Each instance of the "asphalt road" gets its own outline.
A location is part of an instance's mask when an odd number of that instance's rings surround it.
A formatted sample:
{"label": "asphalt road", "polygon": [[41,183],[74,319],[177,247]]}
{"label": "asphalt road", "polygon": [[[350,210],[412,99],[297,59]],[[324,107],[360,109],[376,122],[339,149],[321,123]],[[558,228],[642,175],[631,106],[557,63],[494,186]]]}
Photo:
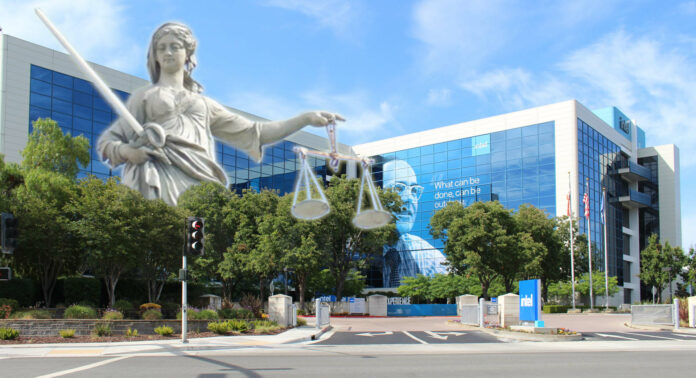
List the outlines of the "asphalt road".
{"label": "asphalt road", "polygon": [[693,350],[685,351],[577,352],[511,353],[466,353],[401,353],[397,347],[392,353],[373,354],[336,350],[331,353],[267,353],[262,351],[255,355],[214,355],[156,356],[61,358],[19,358],[0,361],[2,376],[17,378],[43,376],[90,377],[188,377],[211,378],[236,377],[377,377],[383,378],[424,377],[491,377],[495,376],[512,377],[595,377],[602,376],[623,377],[691,377],[696,368]]}
{"label": "asphalt road", "polygon": [[314,345],[358,345],[381,344],[444,344],[467,343],[496,343],[500,341],[495,337],[480,331],[455,331],[448,330],[444,331],[406,331],[364,332],[337,332]]}

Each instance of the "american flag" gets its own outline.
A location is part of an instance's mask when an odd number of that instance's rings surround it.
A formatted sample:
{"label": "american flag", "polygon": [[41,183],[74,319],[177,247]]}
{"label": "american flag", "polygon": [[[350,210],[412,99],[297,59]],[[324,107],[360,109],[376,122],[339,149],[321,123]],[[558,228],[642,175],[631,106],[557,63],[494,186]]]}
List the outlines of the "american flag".
{"label": "american flag", "polygon": [[584,215],[588,220],[590,216],[590,209],[589,190],[589,184],[588,182],[583,198],[583,202],[585,206],[584,211]]}

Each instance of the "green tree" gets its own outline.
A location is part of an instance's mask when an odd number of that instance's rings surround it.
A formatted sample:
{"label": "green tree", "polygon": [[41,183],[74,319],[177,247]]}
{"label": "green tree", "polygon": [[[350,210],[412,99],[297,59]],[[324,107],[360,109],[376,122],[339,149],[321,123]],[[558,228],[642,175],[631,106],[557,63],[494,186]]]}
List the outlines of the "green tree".
{"label": "green tree", "polygon": [[[548,292],[550,296],[559,298],[564,301],[569,302],[571,297],[572,289],[570,280],[565,280],[563,281],[554,282],[549,285]],[[605,290],[605,276],[603,271],[594,271],[592,277],[594,299],[595,298],[604,296]],[[580,295],[589,296],[589,273],[584,273],[577,278],[575,289]],[[608,287],[610,296],[616,294],[620,289],[618,285],[618,278],[615,276],[610,276],[608,282],[609,286]]]}
{"label": "green tree", "polygon": [[438,210],[431,219],[431,233],[435,238],[444,239],[445,253],[448,265],[453,272],[460,275],[474,274],[479,278],[483,297],[489,298],[488,289],[495,278],[501,275],[501,270],[512,276],[506,265],[508,260],[516,252],[513,248],[517,246],[514,220],[510,211],[506,209],[497,201],[489,202],[476,202],[466,208],[457,202],[451,202],[444,209]]}
{"label": "green tree", "polygon": [[290,212],[292,204],[292,193],[280,199],[273,217],[265,217],[259,226],[261,236],[260,249],[267,251],[267,255],[281,256],[280,266],[289,269],[299,295],[300,308],[304,308],[307,289],[310,277],[320,271],[322,266],[322,253],[317,244],[315,235],[316,223],[298,220],[292,216]]}
{"label": "green tree", "polygon": [[[563,278],[561,267],[563,260],[562,243],[556,231],[556,221],[548,216],[543,210],[527,205],[521,205],[513,217],[518,230],[518,249],[523,255],[524,264],[522,271],[526,278],[540,278],[544,299],[547,299],[547,290],[549,283]],[[506,281],[506,289],[511,293],[512,287]]]}
{"label": "green tree", "polygon": [[[314,293],[325,295],[336,295],[336,278],[330,270],[331,269],[323,269],[319,272],[311,276],[308,281],[308,291]],[[360,295],[365,285],[365,276],[360,273],[359,271],[354,269],[347,273],[344,283],[343,296],[340,298],[356,296]]]}
{"label": "green tree", "polygon": [[213,279],[221,282],[223,290],[223,297],[230,302],[234,292],[246,278],[242,264],[226,262],[226,254],[231,253],[227,250],[235,243],[235,237],[240,223],[239,214],[240,198],[220,184],[205,182],[190,188],[178,198],[178,206],[185,210],[186,215],[198,216],[205,218],[205,228],[204,255],[195,259],[192,264],[192,272],[196,279]]}
{"label": "green tree", "polygon": [[[374,258],[381,257],[384,245],[393,244],[398,238],[394,222],[380,228],[371,230],[364,230],[357,228],[353,225],[352,220],[356,214],[356,208],[359,191],[360,180],[334,176],[325,191],[331,210],[327,216],[316,222],[316,228],[317,244],[322,252],[322,261],[334,277],[336,298],[340,301],[343,296],[347,278],[351,271],[360,270]],[[396,193],[389,191],[384,192],[377,187],[378,196],[386,211],[394,212],[400,208],[401,204],[400,199]],[[368,201],[366,192],[364,201]]]}
{"label": "green tree", "polygon": [[75,177],[79,171],[80,165],[84,166],[89,163],[89,140],[83,136],[72,137],[69,133],[64,135],[57,123],[50,118],[40,119],[33,122],[33,131],[29,136],[27,144],[22,153],[23,158],[22,167],[28,170],[37,169],[43,169],[63,174],[71,178]]}
{"label": "green tree", "polygon": [[142,206],[140,207],[143,227],[142,243],[137,254],[139,271],[140,275],[147,282],[148,302],[158,302],[163,289],[168,277],[177,272],[180,265],[184,233],[184,227],[185,213],[181,208],[169,206],[163,200],[150,200],[138,201]]}
{"label": "green tree", "polygon": [[85,260],[90,269],[104,279],[106,287],[110,306],[115,304],[115,292],[118,281],[122,274],[135,267],[138,261],[138,254],[142,253],[142,245],[148,243],[145,239],[148,226],[145,221],[143,208],[145,200],[140,193],[118,183],[117,178],[110,178],[105,182],[93,176],[81,181],[79,185],[79,198],[72,201],[71,209],[79,218],[71,223],[74,232],[80,236],[85,252]]}
{"label": "green tree", "polygon": [[18,165],[14,163],[5,164],[4,159],[4,155],[0,154],[0,212],[6,212],[10,211],[11,204],[14,202],[14,195],[13,190],[19,186],[24,182],[24,173]]}
{"label": "green tree", "polygon": [[666,241],[663,246],[659,241],[657,234],[652,234],[649,239],[646,248],[642,250],[640,256],[641,264],[640,279],[649,287],[654,286],[657,290],[658,301],[663,303],[662,292],[682,271],[682,268],[686,263],[684,254],[680,247],[674,248]]}
{"label": "green tree", "polygon": [[456,297],[465,294],[469,294],[472,288],[471,282],[463,276],[452,274],[435,274],[431,279],[430,289],[432,298],[440,300],[444,300],[448,303],[453,303]]}
{"label": "green tree", "polygon": [[42,292],[46,306],[50,306],[57,277],[62,274],[69,274],[75,271],[78,264],[79,247],[75,242],[75,234],[71,228],[73,215],[67,206],[77,198],[77,189],[75,183],[65,176],[54,172],[37,169],[27,172],[23,184],[16,188],[13,199],[12,211],[19,221],[18,230],[18,242],[13,257],[19,271],[26,277],[36,278],[41,282]]}
{"label": "green tree", "polygon": [[685,265],[686,269],[682,273],[682,277],[685,285],[691,285],[692,290],[696,289],[696,250],[692,246],[689,250],[689,254],[685,258]]}
{"label": "green tree", "polygon": [[258,278],[259,286],[259,294],[262,299],[265,295],[265,284],[282,270],[280,251],[274,248],[264,248],[261,242],[263,234],[259,225],[266,220],[270,220],[275,214],[279,198],[276,192],[268,190],[258,192],[251,190],[245,190],[239,202],[239,223],[234,242],[226,254],[221,269],[236,264],[242,264],[246,274]]}
{"label": "green tree", "polygon": [[418,274],[414,277],[403,277],[400,285],[397,289],[398,294],[403,297],[410,297],[413,304],[419,304],[422,302],[431,302],[433,299],[433,295],[431,289],[431,278],[421,274]]}

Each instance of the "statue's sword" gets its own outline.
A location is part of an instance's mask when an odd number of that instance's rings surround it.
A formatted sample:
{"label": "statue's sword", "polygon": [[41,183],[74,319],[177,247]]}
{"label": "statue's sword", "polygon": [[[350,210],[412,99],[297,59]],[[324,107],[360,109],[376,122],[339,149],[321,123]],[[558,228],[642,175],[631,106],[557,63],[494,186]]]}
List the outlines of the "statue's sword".
{"label": "statue's sword", "polygon": [[[166,141],[166,134],[160,125],[153,123],[147,123],[144,128],[140,124],[133,116],[119,98],[113,93],[99,76],[79,54],[43,12],[43,11],[36,7],[35,11],[38,16],[68,52],[75,63],[82,72],[89,77],[97,90],[108,104],[118,113],[139,137],[139,141],[144,133],[149,144],[158,150],[162,148]],[[158,151],[161,157],[167,158],[161,151]]]}

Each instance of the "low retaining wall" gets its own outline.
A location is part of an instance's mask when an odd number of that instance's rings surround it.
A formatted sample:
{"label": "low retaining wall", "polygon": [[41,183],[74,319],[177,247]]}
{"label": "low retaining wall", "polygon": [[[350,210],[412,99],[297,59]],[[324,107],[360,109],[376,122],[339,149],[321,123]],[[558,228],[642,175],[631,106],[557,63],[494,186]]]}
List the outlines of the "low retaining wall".
{"label": "low retaining wall", "polygon": [[417,305],[413,304],[411,305],[387,305],[387,316],[457,316],[457,304],[425,304]]}
{"label": "low retaining wall", "polygon": [[[137,330],[140,335],[155,335],[154,328],[164,325],[171,327],[176,334],[181,332],[181,320],[158,320],[154,321],[146,320],[117,320],[109,321],[94,319],[58,319],[24,320],[7,320],[0,320],[0,328],[12,328],[19,331],[21,336],[57,336],[60,330],[71,329],[76,329],[76,335],[90,335],[92,332],[96,323],[109,323],[113,334],[116,335],[123,335],[129,327],[132,330]],[[188,320],[188,332],[203,332],[207,331],[208,320]]]}

